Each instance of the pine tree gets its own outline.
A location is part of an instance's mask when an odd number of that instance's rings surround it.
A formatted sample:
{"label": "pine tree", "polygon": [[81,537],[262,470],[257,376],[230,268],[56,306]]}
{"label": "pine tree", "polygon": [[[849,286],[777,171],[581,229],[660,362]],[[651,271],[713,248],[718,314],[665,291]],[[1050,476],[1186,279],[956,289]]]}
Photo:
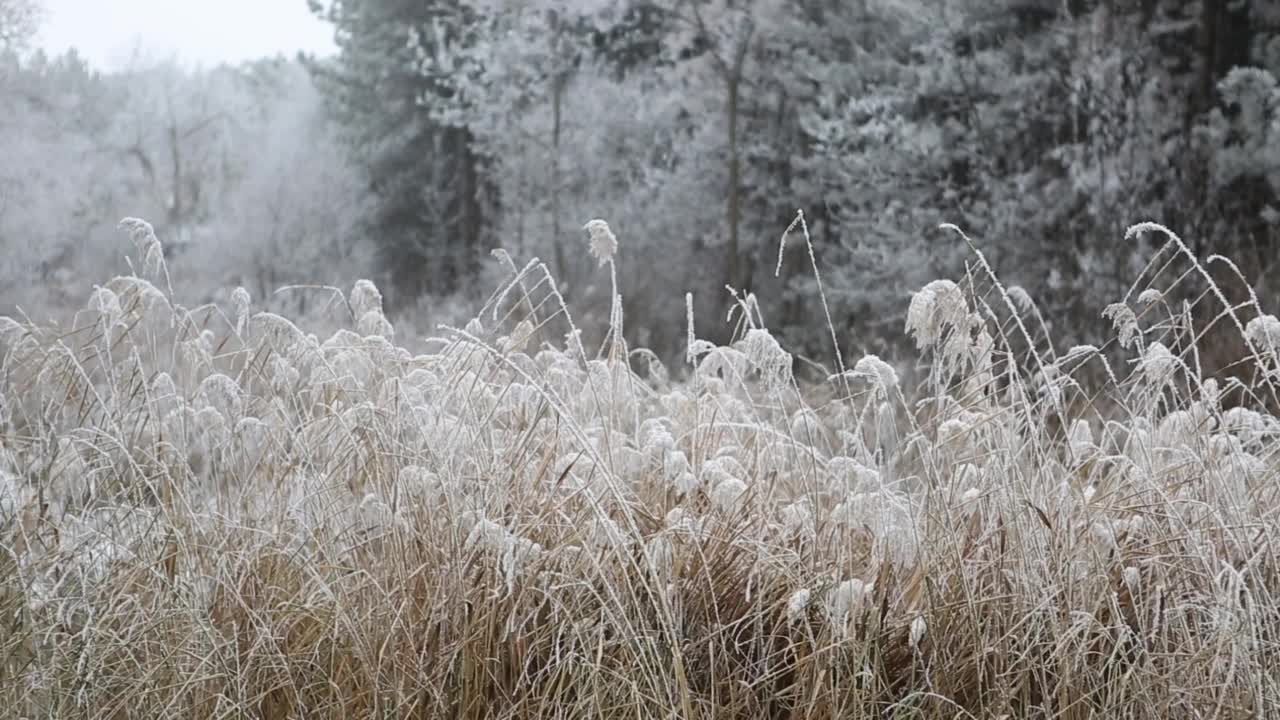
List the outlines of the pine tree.
{"label": "pine tree", "polygon": [[478,271],[491,220],[492,203],[482,159],[473,149],[473,135],[467,127],[452,122],[442,109],[452,103],[456,85],[451,80],[458,52],[475,41],[471,12],[466,5],[448,0],[313,0],[312,9],[334,23],[340,53],[335,63],[313,63],[318,79],[351,135],[355,151],[365,167],[375,200],[365,228],[374,239],[391,282],[389,300],[403,303],[425,293],[440,294],[458,291]]}

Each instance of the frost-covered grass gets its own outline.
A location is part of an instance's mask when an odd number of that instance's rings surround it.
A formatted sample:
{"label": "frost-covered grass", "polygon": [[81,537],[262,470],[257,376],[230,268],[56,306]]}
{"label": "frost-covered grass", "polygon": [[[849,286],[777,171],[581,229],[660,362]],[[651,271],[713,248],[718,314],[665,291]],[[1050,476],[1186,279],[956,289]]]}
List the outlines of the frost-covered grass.
{"label": "frost-covered grass", "polygon": [[[689,331],[688,368],[666,370],[653,354],[624,345],[620,302],[601,350],[583,346],[543,265],[511,266],[512,278],[475,320],[414,351],[397,346],[376,287],[364,281],[336,300],[350,326],[319,339],[234,292],[229,308],[178,307],[151,228],[132,221],[141,272],[96,288],[70,328],[1,319],[0,598],[0,715],[8,717],[369,717],[502,718],[1261,717],[1280,712],[1277,583],[1276,385],[1280,322],[1251,305],[1196,312],[1219,299],[1212,290],[1184,305],[1171,299],[1184,275],[1106,308],[1118,328],[1117,346],[1053,351],[1028,297],[983,272],[926,286],[911,300],[907,328],[920,347],[921,369],[893,366],[873,356],[838,363],[817,387],[794,378],[792,359],[763,326],[754,297],[741,300],[738,341],[717,347]],[[1193,337],[1208,328],[1235,332],[1249,349],[1247,380],[1201,379]],[[612,271],[618,246],[606,227],[591,225],[592,250]],[[1175,237],[1144,275],[1154,282],[1170,257],[1186,254]]]}

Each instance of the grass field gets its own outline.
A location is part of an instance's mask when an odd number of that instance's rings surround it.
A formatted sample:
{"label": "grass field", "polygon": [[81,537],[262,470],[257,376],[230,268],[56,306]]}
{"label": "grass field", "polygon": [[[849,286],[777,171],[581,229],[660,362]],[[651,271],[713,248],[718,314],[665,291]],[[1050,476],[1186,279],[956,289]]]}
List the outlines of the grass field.
{"label": "grass field", "polygon": [[[363,281],[331,300],[348,327],[318,338],[235,291],[228,307],[179,307],[158,242],[147,224],[128,220],[140,272],[97,287],[69,325],[0,319],[0,716],[22,718],[1248,718],[1280,714],[1280,635],[1276,393],[1280,323],[1255,302],[1227,305],[1210,282],[1200,294],[1181,291],[1208,276],[1173,235],[1127,298],[1107,299],[1117,338],[1108,346],[1053,350],[1029,298],[986,273],[979,253],[970,276],[930,283],[912,298],[906,324],[921,353],[918,367],[894,367],[873,356],[832,361],[827,377],[810,382],[761,322],[753,297],[739,303],[737,342],[716,347],[689,329],[688,362],[676,369],[624,344],[616,278],[612,331],[600,348],[585,347],[543,265],[511,266],[511,280],[472,321],[412,350],[398,346],[375,286]],[[1200,332],[1236,338],[1248,352],[1230,377],[1201,377]],[[590,226],[593,252],[612,272],[618,244],[604,224]]]}

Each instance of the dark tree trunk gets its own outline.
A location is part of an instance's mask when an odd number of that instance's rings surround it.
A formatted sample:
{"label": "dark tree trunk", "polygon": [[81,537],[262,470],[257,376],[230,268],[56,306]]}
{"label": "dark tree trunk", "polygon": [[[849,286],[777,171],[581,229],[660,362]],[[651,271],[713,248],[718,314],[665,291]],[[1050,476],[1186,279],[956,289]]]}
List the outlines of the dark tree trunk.
{"label": "dark tree trunk", "polygon": [[727,123],[728,145],[728,192],[726,216],[728,235],[726,251],[727,255],[727,284],[739,290],[745,290],[745,282],[742,276],[739,239],[741,207],[741,162],[738,138],[740,83],[740,77],[735,76],[728,79]]}

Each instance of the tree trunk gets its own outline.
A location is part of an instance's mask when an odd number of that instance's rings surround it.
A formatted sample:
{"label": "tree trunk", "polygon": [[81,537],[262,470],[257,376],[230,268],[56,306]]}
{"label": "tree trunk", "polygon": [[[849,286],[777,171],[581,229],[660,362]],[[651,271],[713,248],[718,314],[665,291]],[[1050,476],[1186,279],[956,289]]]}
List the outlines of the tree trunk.
{"label": "tree trunk", "polygon": [[182,196],[183,186],[180,140],[176,124],[171,124],[168,129],[171,166],[171,180],[170,185],[171,197],[168,206],[168,220],[171,232],[183,223],[184,207]]}
{"label": "tree trunk", "polygon": [[567,74],[558,71],[553,81],[553,118],[551,180],[551,205],[553,249],[557,283],[568,283],[568,268],[563,245],[568,240],[562,236],[561,215],[561,168],[562,111],[564,91],[567,84]]}
{"label": "tree trunk", "polygon": [[560,64],[566,62],[562,40],[564,30],[559,12],[551,8],[547,13],[547,22],[551,33],[552,63],[551,87],[553,119],[552,138],[552,154],[550,172],[553,257],[556,279],[560,283],[568,283],[568,270],[564,244],[569,239],[562,237],[561,198],[561,151],[563,100],[569,77],[569,70]]}
{"label": "tree trunk", "polygon": [[739,111],[740,75],[728,78],[727,122],[728,126],[728,193],[726,215],[728,230],[726,274],[726,283],[738,290],[746,290],[746,283],[742,275],[742,264],[739,256],[740,252],[739,228],[741,212],[740,204],[741,164],[738,135]]}

